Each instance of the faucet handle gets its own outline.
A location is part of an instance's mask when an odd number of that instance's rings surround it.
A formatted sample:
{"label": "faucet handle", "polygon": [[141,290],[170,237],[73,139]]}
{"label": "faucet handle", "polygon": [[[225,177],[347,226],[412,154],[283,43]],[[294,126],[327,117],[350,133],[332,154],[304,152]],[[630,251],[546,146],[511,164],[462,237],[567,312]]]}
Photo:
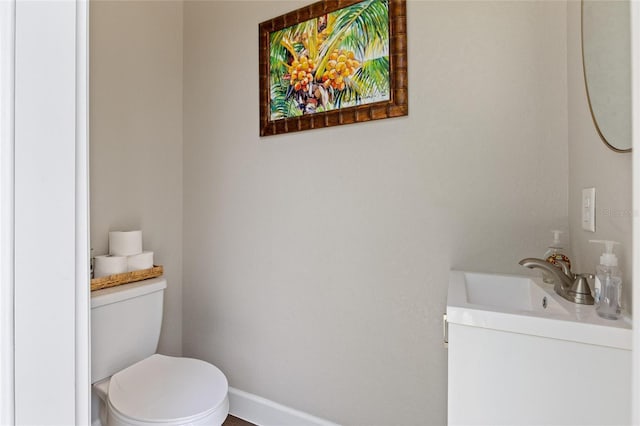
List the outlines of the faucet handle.
{"label": "faucet handle", "polygon": [[594,304],[594,299],[592,296],[590,287],[587,279],[593,279],[593,274],[587,273],[577,274],[575,279],[571,287],[567,292],[567,295],[571,297],[576,303],[590,305]]}

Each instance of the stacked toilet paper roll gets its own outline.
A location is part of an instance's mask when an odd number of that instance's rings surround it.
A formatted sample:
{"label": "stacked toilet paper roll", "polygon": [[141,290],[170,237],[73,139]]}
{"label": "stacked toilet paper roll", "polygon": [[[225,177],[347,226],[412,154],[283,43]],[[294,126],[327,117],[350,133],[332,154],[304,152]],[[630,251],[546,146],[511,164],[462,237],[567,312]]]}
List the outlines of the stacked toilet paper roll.
{"label": "stacked toilet paper roll", "polygon": [[109,254],[117,256],[130,256],[142,253],[142,232],[139,230],[135,231],[113,231],[109,232]]}
{"label": "stacked toilet paper roll", "polygon": [[144,252],[134,255],[127,256],[127,271],[129,272],[139,270],[153,268],[153,257],[154,255],[152,251],[144,251]]}
{"label": "stacked toilet paper roll", "polygon": [[117,274],[124,273],[128,271],[128,264],[126,256],[101,255],[95,257],[94,264],[94,277],[97,278]]}
{"label": "stacked toilet paper roll", "polygon": [[139,229],[135,231],[113,231],[109,232],[109,255],[95,256],[94,271],[94,277],[97,278],[110,275],[123,273],[152,268],[154,265],[154,253],[151,251],[143,251],[142,233]]}

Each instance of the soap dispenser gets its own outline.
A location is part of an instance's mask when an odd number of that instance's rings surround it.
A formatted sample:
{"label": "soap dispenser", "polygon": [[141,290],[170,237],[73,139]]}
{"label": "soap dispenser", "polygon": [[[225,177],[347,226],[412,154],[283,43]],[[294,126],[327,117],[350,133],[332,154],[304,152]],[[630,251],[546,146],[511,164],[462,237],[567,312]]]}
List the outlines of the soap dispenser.
{"label": "soap dispenser", "polygon": [[[567,255],[564,254],[562,244],[561,246],[560,236],[563,232],[559,230],[552,230],[553,236],[553,240],[549,246],[543,257],[546,261],[555,265],[559,267],[557,261],[565,262],[570,271],[571,267],[571,262]],[[543,281],[546,283],[554,283],[555,279],[549,272],[543,271]]]}
{"label": "soap dispenser", "polygon": [[621,310],[621,302],[622,280],[621,272],[618,266],[618,258],[613,252],[613,247],[619,243],[615,241],[603,240],[589,240],[593,243],[601,243],[605,245],[605,251],[600,258],[600,264],[596,266],[595,294],[596,311],[600,317],[615,320],[620,318]]}

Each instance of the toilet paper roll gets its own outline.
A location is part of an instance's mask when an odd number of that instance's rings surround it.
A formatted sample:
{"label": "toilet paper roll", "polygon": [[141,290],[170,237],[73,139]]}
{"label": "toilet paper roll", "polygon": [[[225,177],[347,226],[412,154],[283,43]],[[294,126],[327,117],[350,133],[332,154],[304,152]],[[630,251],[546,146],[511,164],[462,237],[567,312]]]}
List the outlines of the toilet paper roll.
{"label": "toilet paper roll", "polygon": [[138,230],[136,231],[125,231],[127,232],[115,231],[109,232],[109,254],[117,256],[127,256],[136,255],[142,253],[142,232]]}
{"label": "toilet paper roll", "polygon": [[94,262],[94,278],[97,278],[110,275],[124,273],[128,272],[127,269],[127,256],[122,256],[102,255],[100,256],[96,256]]}
{"label": "toilet paper roll", "polygon": [[153,251],[145,251],[145,252],[127,257],[127,269],[129,272],[134,271],[152,268],[153,266]]}

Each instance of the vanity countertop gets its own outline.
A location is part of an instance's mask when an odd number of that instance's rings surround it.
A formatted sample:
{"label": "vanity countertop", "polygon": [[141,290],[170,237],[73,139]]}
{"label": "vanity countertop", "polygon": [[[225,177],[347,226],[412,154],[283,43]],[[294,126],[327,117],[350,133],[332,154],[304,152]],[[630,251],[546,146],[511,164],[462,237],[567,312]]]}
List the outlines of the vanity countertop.
{"label": "vanity countertop", "polygon": [[451,271],[449,277],[447,308],[447,321],[451,323],[576,342],[581,343],[631,350],[632,340],[631,320],[627,315],[616,321],[604,319],[598,316],[593,305],[581,305],[572,303],[562,298],[553,291],[553,284],[545,284],[541,278],[527,276],[479,273],[460,271]]}

